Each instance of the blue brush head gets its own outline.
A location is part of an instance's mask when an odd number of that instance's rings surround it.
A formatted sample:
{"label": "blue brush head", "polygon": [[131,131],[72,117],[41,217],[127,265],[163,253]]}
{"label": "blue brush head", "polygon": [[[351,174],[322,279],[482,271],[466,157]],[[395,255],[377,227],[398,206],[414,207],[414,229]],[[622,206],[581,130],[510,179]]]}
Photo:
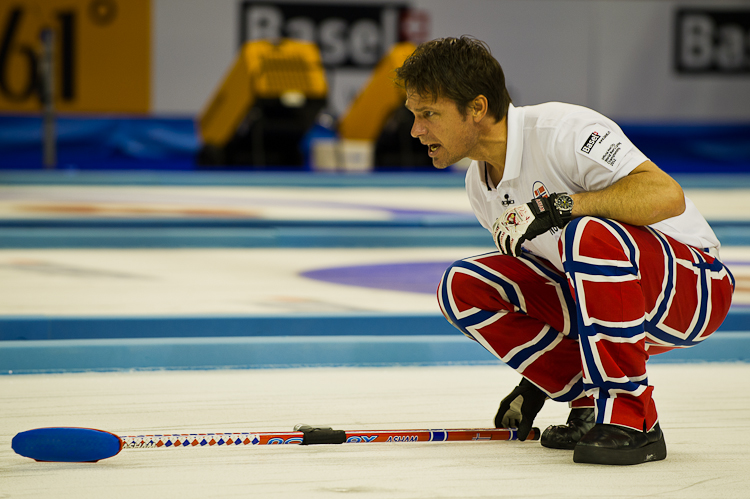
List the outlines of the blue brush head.
{"label": "blue brush head", "polygon": [[12,439],[12,448],[19,455],[43,462],[94,462],[117,455],[122,450],[122,441],[116,434],[94,429],[69,427],[53,427],[51,428],[40,428],[19,433]]}

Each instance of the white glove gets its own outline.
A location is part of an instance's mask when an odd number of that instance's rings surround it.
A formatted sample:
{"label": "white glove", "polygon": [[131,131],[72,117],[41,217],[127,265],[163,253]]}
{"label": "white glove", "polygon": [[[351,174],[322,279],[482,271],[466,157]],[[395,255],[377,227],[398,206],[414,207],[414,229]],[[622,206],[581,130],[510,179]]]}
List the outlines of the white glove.
{"label": "white glove", "polygon": [[497,218],[493,225],[493,237],[497,248],[503,254],[515,256],[519,256],[521,252],[521,246],[527,231],[531,224],[536,218],[532,211],[527,204],[524,204],[507,210],[501,217]]}
{"label": "white glove", "polygon": [[[536,198],[528,203],[506,210],[504,214],[493,223],[493,237],[497,248],[503,254],[517,256],[521,255],[521,247],[523,242],[532,239],[554,227],[563,228],[570,219],[570,210],[572,206],[572,201],[570,197],[564,194],[553,194],[549,197]],[[563,199],[563,196],[570,203],[568,209],[563,212],[555,206],[558,198]]]}

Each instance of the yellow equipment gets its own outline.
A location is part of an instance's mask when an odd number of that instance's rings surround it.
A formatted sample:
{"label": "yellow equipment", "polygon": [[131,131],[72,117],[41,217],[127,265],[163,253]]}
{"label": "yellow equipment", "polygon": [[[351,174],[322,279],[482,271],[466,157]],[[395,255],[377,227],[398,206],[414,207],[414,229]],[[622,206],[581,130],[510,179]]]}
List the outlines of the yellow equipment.
{"label": "yellow equipment", "polygon": [[298,40],[282,39],[277,41],[259,40],[246,43],[220,86],[199,117],[198,124],[204,147],[202,158],[205,164],[294,164],[289,153],[296,153],[298,140],[312,124],[317,114],[326,103],[328,88],[319,50],[315,44]]}
{"label": "yellow equipment", "polygon": [[387,56],[380,61],[374,70],[371,78],[363,90],[353,102],[345,116],[340,120],[339,133],[342,139],[364,140],[375,141],[379,136],[387,120],[394,110],[404,105],[406,97],[405,92],[393,83],[393,70],[401,66],[406,59],[417,48],[413,43],[404,42],[395,45]]}

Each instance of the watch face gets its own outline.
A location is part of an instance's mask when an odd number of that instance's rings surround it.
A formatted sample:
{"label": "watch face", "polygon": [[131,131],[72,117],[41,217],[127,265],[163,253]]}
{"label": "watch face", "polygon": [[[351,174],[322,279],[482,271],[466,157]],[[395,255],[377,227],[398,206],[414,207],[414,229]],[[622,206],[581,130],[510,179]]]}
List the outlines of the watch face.
{"label": "watch face", "polygon": [[562,211],[571,211],[573,206],[573,201],[571,197],[567,195],[561,195],[556,198],[555,203],[556,208]]}

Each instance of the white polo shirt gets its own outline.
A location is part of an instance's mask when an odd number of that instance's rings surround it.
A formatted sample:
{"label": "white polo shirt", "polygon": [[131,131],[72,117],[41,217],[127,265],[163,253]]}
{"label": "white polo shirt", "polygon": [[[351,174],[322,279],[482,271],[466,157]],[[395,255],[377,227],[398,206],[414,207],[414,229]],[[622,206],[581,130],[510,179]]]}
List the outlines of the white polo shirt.
{"label": "white polo shirt", "polygon": [[[518,107],[510,106],[507,117],[508,129],[506,160],[503,177],[497,186],[491,185],[483,161],[472,161],[466,175],[466,188],[472,208],[481,225],[490,231],[495,220],[509,208],[522,205],[537,197],[563,192],[574,193],[603,189],[625,176],[649,159],[630,142],[616,123],[591,109],[569,104],[552,102],[533,106]],[[720,244],[711,228],[692,202],[687,197],[685,213],[650,226],[684,243],[698,248],[718,248]],[[561,231],[555,228],[546,233],[522,244],[525,249],[546,259],[562,270],[557,244]]]}

